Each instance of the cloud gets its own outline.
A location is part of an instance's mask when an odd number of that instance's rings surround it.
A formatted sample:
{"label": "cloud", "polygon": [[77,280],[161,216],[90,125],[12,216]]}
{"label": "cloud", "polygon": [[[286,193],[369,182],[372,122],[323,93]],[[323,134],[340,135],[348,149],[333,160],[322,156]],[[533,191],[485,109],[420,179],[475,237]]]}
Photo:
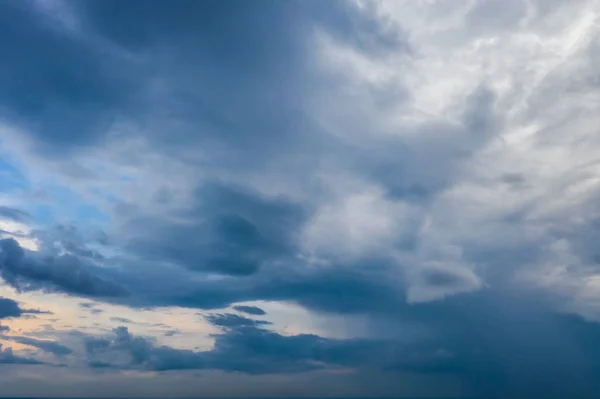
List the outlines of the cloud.
{"label": "cloud", "polygon": [[64,291],[84,296],[123,296],[127,293],[117,284],[97,276],[91,271],[95,268],[78,257],[70,255],[62,255],[45,257],[41,254],[24,249],[13,239],[2,239],[0,243],[0,266],[2,278],[9,284],[20,290],[31,290]]}
{"label": "cloud", "polygon": [[109,363],[98,361],[90,361],[86,364],[90,367],[93,368],[109,368],[113,366]]}
{"label": "cloud", "polygon": [[255,320],[233,314],[212,314],[205,316],[205,319],[215,326],[223,327],[228,328],[233,328],[245,326],[249,326],[256,327],[261,325],[270,324],[270,322],[262,320]]}
{"label": "cloud", "polygon": [[[471,388],[477,397],[486,397],[491,395],[512,396],[531,395],[541,397],[551,397],[563,395],[586,396],[598,388],[593,376],[599,372],[596,354],[598,347],[588,340],[598,329],[598,325],[576,316],[550,311],[540,293],[488,292],[470,296],[449,298],[443,302],[432,302],[420,305],[400,318],[425,323],[433,335],[415,344],[416,356],[397,359],[393,369],[428,374],[446,373],[460,376]],[[566,381],[558,377],[572,371],[579,377]]]}
{"label": "cloud", "polygon": [[[128,240],[127,247],[142,257],[163,260],[179,264],[192,270],[205,271],[231,275],[249,275],[257,272],[264,263],[291,256],[294,250],[294,236],[303,218],[302,209],[282,198],[271,199],[241,188],[225,186],[221,184],[208,184],[198,190],[196,203],[193,208],[174,215],[177,219],[169,221],[162,218],[133,218],[126,224],[125,229],[129,229],[136,237]],[[141,235],[142,230],[152,234]]]}
{"label": "cloud", "polygon": [[17,302],[13,300],[8,298],[0,297],[0,319],[10,317],[19,317],[22,315],[23,311]]}
{"label": "cloud", "polygon": [[35,347],[40,349],[46,352],[51,353],[57,356],[62,356],[71,354],[73,351],[68,347],[56,342],[48,340],[43,340],[22,336],[4,336],[1,338],[10,340],[18,343]]}
{"label": "cloud", "polygon": [[[7,156],[31,182],[7,193],[11,204],[22,204],[40,226],[32,234],[40,243],[39,251],[28,251],[14,240],[0,240],[0,275],[7,284],[21,291],[54,292],[137,308],[181,307],[219,312],[228,307],[251,316],[265,315],[262,309],[234,304],[253,301],[282,302],[298,305],[311,316],[334,319],[331,314],[364,318],[363,338],[337,339],[311,334],[283,335],[277,312],[270,312],[272,325],[235,314],[209,314],[205,319],[220,328],[212,350],[195,351],[162,346],[159,338],[135,336],[122,326],[111,337],[84,338],[89,367],[152,370],[213,369],[257,374],[352,368],[358,381],[368,371],[457,377],[477,397],[575,397],[597,392],[598,352],[593,340],[600,320],[598,189],[598,11],[596,1],[482,0],[471,2],[265,2],[256,6],[185,1],[175,5],[151,0],[61,2],[66,20],[18,2],[0,5],[0,22],[7,30],[0,40],[10,50],[0,80],[1,137]],[[17,317],[25,312],[10,300],[0,300],[0,318]],[[28,216],[4,205],[0,215],[13,221]],[[51,198],[42,201],[22,194],[42,186]],[[327,333],[356,333],[338,324]],[[112,322],[134,322],[109,314]],[[85,227],[107,233],[88,234]]]}
{"label": "cloud", "polygon": [[238,305],[233,307],[234,310],[252,315],[257,315],[259,316],[268,314],[261,308],[254,306]]}
{"label": "cloud", "polygon": [[229,325],[223,334],[216,335],[213,349],[203,352],[197,352],[156,345],[153,341],[131,335],[126,327],[119,327],[114,330],[115,337],[111,340],[96,338],[87,338],[86,349],[93,362],[108,363],[101,359],[113,358],[122,359],[119,353],[129,354],[129,359],[126,363],[113,364],[113,367],[140,368],[160,371],[192,369],[218,369],[231,372],[238,371],[251,374],[267,374],[294,373],[330,367],[352,366],[361,367],[372,363],[380,366],[382,351],[393,347],[393,343],[352,340],[344,341],[332,340],[312,335],[285,336],[246,324]]}
{"label": "cloud", "polygon": [[12,348],[3,349],[2,344],[0,344],[0,364],[31,364],[29,365],[43,364],[43,363],[34,359],[22,357],[18,356],[13,353]]}
{"label": "cloud", "polygon": [[[14,53],[7,67],[13,71],[19,71],[19,76],[14,79],[4,72],[0,77],[0,86],[3,94],[0,100],[4,110],[3,117],[28,129],[39,142],[35,144],[42,148],[50,144],[53,150],[67,150],[70,145],[83,144],[93,139],[107,126],[110,115],[127,102],[129,81],[113,67],[120,65],[117,59],[103,57],[101,50],[82,40],[74,40],[45,22],[41,17],[30,8],[19,4],[2,4],[2,22],[6,29],[1,45],[5,47],[11,43],[20,43],[20,51]],[[43,58],[48,60],[44,68],[35,68]],[[89,71],[85,76],[79,74],[80,69]],[[30,28],[24,29],[27,24]]]}
{"label": "cloud", "polygon": [[26,222],[31,220],[31,215],[24,211],[15,208],[4,206],[0,206],[0,218],[2,218],[17,222]]}
{"label": "cloud", "polygon": [[133,321],[129,319],[121,317],[111,317],[111,321],[113,321],[121,323],[133,323]]}

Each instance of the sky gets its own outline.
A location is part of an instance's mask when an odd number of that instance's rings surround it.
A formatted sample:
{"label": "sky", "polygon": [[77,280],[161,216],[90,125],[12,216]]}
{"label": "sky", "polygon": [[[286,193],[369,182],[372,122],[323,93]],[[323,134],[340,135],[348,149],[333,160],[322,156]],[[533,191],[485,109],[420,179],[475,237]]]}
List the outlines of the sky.
{"label": "sky", "polygon": [[345,397],[598,398],[600,389],[600,0],[557,0],[284,0],[0,0],[0,309],[0,396],[59,397]]}

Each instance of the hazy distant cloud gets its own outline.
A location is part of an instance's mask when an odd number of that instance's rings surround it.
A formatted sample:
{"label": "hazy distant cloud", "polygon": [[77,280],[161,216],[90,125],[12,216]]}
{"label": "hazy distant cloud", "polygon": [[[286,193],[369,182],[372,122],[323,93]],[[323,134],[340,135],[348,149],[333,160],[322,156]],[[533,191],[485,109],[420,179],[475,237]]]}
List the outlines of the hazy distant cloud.
{"label": "hazy distant cloud", "polygon": [[67,355],[72,353],[71,349],[59,343],[53,341],[47,340],[43,340],[22,336],[6,336],[2,339],[7,339],[18,343],[35,347],[58,356],[62,356]]}
{"label": "hazy distant cloud", "polygon": [[133,323],[133,321],[129,319],[121,317],[111,317],[111,321],[113,321],[121,323]]}
{"label": "hazy distant cloud", "polygon": [[12,348],[8,348],[4,349],[2,344],[0,344],[0,364],[29,364],[33,365],[38,364],[42,364],[44,363],[31,358],[21,357],[14,354]]}
{"label": "hazy distant cloud", "polygon": [[31,215],[24,211],[18,209],[5,206],[0,206],[0,218],[4,218],[10,220],[18,222],[25,222],[31,220]]}

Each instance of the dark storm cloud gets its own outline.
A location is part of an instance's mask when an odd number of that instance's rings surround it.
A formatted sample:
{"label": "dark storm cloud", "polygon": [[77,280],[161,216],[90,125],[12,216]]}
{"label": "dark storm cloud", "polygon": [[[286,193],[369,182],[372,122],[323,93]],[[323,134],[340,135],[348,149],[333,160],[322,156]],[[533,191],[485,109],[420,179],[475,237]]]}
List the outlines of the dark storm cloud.
{"label": "dark storm cloud", "polygon": [[50,312],[37,309],[25,309],[21,308],[18,302],[8,298],[0,297],[0,319],[5,318],[15,317],[20,317],[24,315],[47,314],[53,314]]}
{"label": "dark storm cloud", "polygon": [[[177,225],[158,224],[165,229],[142,239],[148,241],[147,245],[132,248],[144,257],[143,248],[153,252],[160,258],[167,255],[189,262],[181,268],[157,269],[134,260],[128,268],[102,268],[74,255],[39,254],[23,249],[12,239],[0,240],[0,272],[6,282],[22,290],[42,290],[62,292],[76,296],[100,298],[107,301],[139,307],[172,306],[205,309],[223,308],[237,302],[260,300],[286,300],[295,302],[313,310],[348,313],[380,312],[392,309],[404,301],[404,295],[388,277],[395,264],[389,259],[364,259],[352,264],[342,263],[326,268],[307,268],[293,257],[293,249],[298,222],[303,220],[298,209],[284,201],[267,201],[250,196],[240,198],[236,195],[222,195],[217,189],[217,197],[205,203],[220,203],[209,208],[213,219],[220,220],[222,214],[235,213],[255,224],[256,229],[225,229],[222,235],[211,236],[203,223],[191,224],[199,233],[189,236],[177,231],[184,228]],[[234,267],[236,262],[242,262],[236,270],[248,265],[247,259],[253,260],[252,268],[264,263],[269,265],[265,271],[259,268],[249,275],[233,275],[215,281],[195,280],[193,266],[206,268],[207,263],[225,268],[219,271],[232,271],[224,267]],[[165,254],[157,237],[169,242],[172,252]],[[205,251],[198,250],[198,238],[206,236]],[[239,252],[215,252],[221,245]],[[148,231],[147,224],[134,231]],[[368,270],[357,266],[367,263],[371,266]],[[281,262],[275,265],[268,264],[274,258]],[[157,249],[151,247],[150,242],[156,242]],[[215,243],[212,248],[207,242]]]}
{"label": "dark storm cloud", "polygon": [[[317,82],[308,52],[312,49],[311,36],[316,26],[327,26],[339,39],[361,47],[385,51],[406,47],[406,43],[396,41],[397,35],[381,30],[378,24],[342,2],[282,2],[270,0],[251,6],[239,0],[229,2],[180,0],[176,6],[156,0],[127,2],[94,0],[84,2],[66,1],[65,5],[77,21],[78,28],[72,29],[56,26],[27,3],[5,2],[0,10],[6,29],[1,46],[14,51],[0,79],[5,96],[0,99],[6,117],[35,137],[47,153],[59,152],[86,144],[93,144],[106,137],[113,124],[125,120],[137,122],[151,143],[165,151],[197,146],[214,151],[218,156],[211,158],[205,166],[232,169],[271,164],[285,154],[316,151],[324,141],[300,109],[302,93]],[[312,156],[296,159],[310,169]],[[42,59],[50,60],[40,69]],[[20,43],[17,52],[11,44]]]}
{"label": "dark storm cloud", "polygon": [[[14,240],[0,240],[0,276],[19,290],[42,290],[96,298],[137,307],[178,306],[205,309],[223,308],[239,302],[260,300],[292,302],[316,312],[367,315],[384,325],[386,334],[402,336],[404,326],[417,326],[425,333],[410,343],[386,339],[332,339],[306,334],[286,336],[264,328],[265,322],[231,314],[212,314],[205,318],[222,329],[212,350],[198,352],[161,346],[151,339],[133,336],[125,327],[116,328],[113,337],[83,338],[89,366],[158,370],[215,369],[253,374],[286,373],[341,367],[459,376],[478,397],[578,397],[597,393],[600,370],[597,324],[553,312],[558,306],[540,293],[525,294],[509,283],[511,271],[539,262],[552,242],[562,239],[590,269],[598,263],[599,223],[592,217],[576,226],[561,223],[542,238],[528,238],[522,229],[527,210],[501,217],[506,226],[486,241],[485,230],[459,244],[466,262],[486,270],[483,290],[430,303],[406,304],[406,279],[399,270],[420,268],[418,264],[399,265],[383,253],[350,260],[331,257],[323,268],[298,259],[298,238],[323,193],[308,183],[306,203],[266,196],[245,187],[216,182],[200,186],[188,208],[140,216],[133,211],[117,221],[123,231],[110,242],[126,254],[116,261],[127,267],[106,269],[96,265],[113,262],[87,247],[72,228],[53,232],[47,243],[59,242],[68,255],[25,250]],[[0,46],[8,56],[0,73],[0,117],[24,129],[46,156],[103,143],[114,122],[131,121],[152,149],[185,160],[182,149],[207,153],[198,171],[231,175],[281,169],[291,185],[308,182],[325,155],[355,175],[381,187],[389,200],[423,206],[433,202],[464,173],[463,162],[486,145],[503,125],[495,92],[483,85],[464,98],[464,110],[455,123],[433,121],[384,138],[368,137],[369,144],[326,135],[313,125],[302,108],[305,93],[317,85],[306,53],[310,29],[320,23],[338,40],[373,57],[384,57],[393,49],[412,55],[412,44],[375,21],[348,10],[341,2],[226,1],[179,1],[177,5],[159,0],[93,0],[68,2],[81,26],[72,31],[54,26],[25,2],[0,2]],[[525,9],[494,0],[480,2],[467,13],[468,25],[486,33],[517,24]],[[423,290],[459,291],[473,286],[464,274],[444,267],[415,271]],[[416,252],[422,245],[420,217],[393,250]],[[359,130],[372,131],[376,116],[358,112],[354,121],[343,132],[346,137]],[[60,355],[71,350],[59,344],[19,336],[18,341]],[[25,312],[12,300],[0,298],[0,318],[19,317]],[[37,363],[14,355],[10,349],[0,349],[0,363]],[[0,206],[0,216],[22,222],[26,215],[15,209]],[[504,184],[521,187],[526,177],[504,174]],[[258,307],[234,306],[237,311],[253,315],[265,315]],[[369,93],[385,104],[387,93]],[[207,279],[205,274],[220,274],[216,280]],[[400,90],[402,102],[411,98]],[[132,320],[111,318],[121,324]]]}
{"label": "dark storm cloud", "polygon": [[600,372],[598,358],[600,347],[588,338],[600,333],[600,326],[596,323],[586,321],[578,316],[559,313],[551,309],[550,299],[541,292],[524,292],[515,287],[500,286],[496,289],[450,297],[440,301],[400,306],[388,321],[396,320],[396,327],[387,325],[391,332],[401,334],[403,327],[413,325],[425,327],[423,336],[415,341],[408,343],[410,350],[403,349],[395,353],[385,367],[394,370],[414,373],[454,375],[461,378],[477,397],[592,397],[599,387],[597,383]]}
{"label": "dark storm cloud", "polygon": [[234,310],[252,315],[257,315],[259,316],[268,314],[264,310],[258,307],[254,306],[239,305],[233,307]]}
{"label": "dark storm cloud", "polygon": [[23,311],[17,302],[13,300],[8,298],[0,297],[0,319],[4,318],[13,317],[19,317],[22,315]]}
{"label": "dark storm cloud", "polygon": [[[598,357],[599,348],[593,340],[600,330],[598,326],[575,317],[553,313],[542,315],[529,304],[526,310],[515,316],[503,314],[493,299],[483,297],[481,306],[468,305],[471,311],[455,318],[464,301],[449,304],[437,303],[401,312],[408,316],[414,316],[431,321],[437,336],[415,342],[369,339],[331,339],[308,334],[286,336],[254,326],[236,325],[215,336],[215,344],[211,350],[197,352],[156,345],[153,341],[131,335],[125,327],[115,328],[115,337],[111,339],[96,339],[100,344],[87,350],[92,362],[108,363],[102,359],[119,358],[118,353],[127,353],[130,359],[125,363],[113,363],[111,367],[138,368],[154,370],[217,369],[255,374],[292,373],[325,368],[346,367],[360,369],[457,376],[465,380],[479,397],[522,397],[524,393],[546,397],[589,393],[596,385],[594,378],[600,371]],[[554,380],[570,370],[575,374],[568,380]],[[483,312],[490,312],[489,317],[483,317]]]}
{"label": "dark storm cloud", "polygon": [[114,329],[115,336],[112,340],[95,338],[96,345],[89,344],[93,338],[86,340],[86,350],[92,361],[101,362],[120,353],[128,353],[129,361],[124,364],[113,364],[113,367],[140,368],[160,371],[192,369],[218,369],[231,372],[238,371],[250,374],[268,374],[291,373],[320,369],[327,367],[352,366],[359,367],[386,364],[388,356],[384,356],[385,352],[395,347],[395,343],[364,340],[334,340],[306,334],[289,337],[253,326],[239,325],[227,329],[223,334],[216,335],[213,349],[202,352],[177,349],[165,346],[158,346],[151,340],[131,335],[125,326]]}
{"label": "dark storm cloud", "polygon": [[33,290],[62,291],[78,295],[99,297],[122,296],[127,294],[118,284],[103,279],[94,274],[94,267],[88,264],[83,260],[75,256],[69,255],[47,256],[24,249],[13,239],[2,239],[0,243],[0,274],[5,282],[21,290]]}
{"label": "dark storm cloud", "polygon": [[70,348],[57,342],[47,340],[43,340],[22,336],[6,336],[2,338],[5,339],[10,340],[18,343],[35,347],[40,349],[46,352],[51,353],[57,356],[62,356],[70,354],[73,352]]}
{"label": "dark storm cloud", "polygon": [[[191,270],[206,271],[232,275],[249,275],[257,272],[263,263],[292,256],[295,248],[295,237],[305,217],[302,208],[283,199],[264,198],[257,193],[239,188],[226,186],[219,184],[208,184],[198,190],[197,202],[191,210],[182,212],[177,215],[183,222],[147,218],[131,220],[127,227],[136,237],[128,242],[128,248],[142,257],[157,260],[164,260],[179,264]],[[150,234],[141,235],[144,230]]]}
{"label": "dark storm cloud", "polygon": [[[24,43],[20,56],[10,62],[36,65],[37,47],[57,55],[30,89],[22,91],[11,105],[7,98],[5,108],[12,113],[24,115],[39,128],[30,131],[48,146],[66,147],[96,142],[119,109],[135,120],[141,113],[157,117],[143,133],[163,150],[199,147],[218,149],[218,157],[209,162],[211,167],[235,170],[297,154],[331,149],[332,139],[316,133],[318,129],[310,128],[298,107],[303,87],[313,72],[305,57],[310,34],[315,26],[325,26],[339,39],[365,49],[377,49],[379,53],[408,46],[375,22],[340,2],[267,2],[249,7],[245,2],[182,2],[176,8],[159,1],[93,1],[67,2],[82,27],[72,32],[57,28],[24,5],[6,4],[4,17],[12,16],[9,33]],[[196,290],[173,283],[164,284],[150,277],[128,276],[116,280],[127,289],[102,277],[85,259],[101,260],[64,231],[65,238],[60,242],[71,255],[39,259],[29,252],[16,250],[14,242],[3,244],[14,248],[1,270],[7,282],[25,289],[53,289],[77,295],[115,297],[134,290],[130,303],[142,306],[176,305],[211,309],[243,300],[264,299],[290,299],[313,309],[352,312],[387,307],[385,300],[393,293],[379,278],[343,271],[304,273],[294,270],[280,273],[271,281],[267,275],[235,280]],[[160,218],[134,218],[128,222],[133,237],[123,244],[142,259],[168,261],[196,271],[238,276],[256,275],[265,264],[289,260],[296,254],[298,233],[311,210],[282,199],[266,198],[245,188],[216,184],[200,187],[193,209],[170,216],[186,219],[186,224]],[[149,93],[138,83],[157,78],[164,82],[165,92],[159,92],[160,107],[129,93]],[[15,68],[5,84],[27,80],[29,69]],[[300,173],[308,174],[314,162],[303,156],[298,159]],[[351,291],[364,294],[372,302],[358,300]],[[34,26],[29,32],[23,28],[26,21]],[[48,101],[49,96],[60,96],[61,101]],[[173,127],[174,120],[188,122]],[[62,81],[61,88],[50,90]],[[105,39],[99,47],[97,38]]]}
{"label": "dark storm cloud", "polygon": [[39,140],[38,144],[51,146],[52,151],[61,151],[92,140],[110,124],[119,108],[126,104],[134,81],[132,74],[125,80],[121,60],[90,44],[54,27],[32,8],[30,2],[5,1],[0,4],[0,23],[3,27],[3,34],[0,40],[0,49],[11,54],[0,74],[0,101],[3,118],[25,128]]}
{"label": "dark storm cloud", "polygon": [[386,263],[379,259],[364,259],[371,267],[368,271],[355,266],[359,266],[364,263],[338,265],[327,268],[306,268],[304,262],[289,263],[285,267],[278,265],[251,276],[236,276],[214,281],[197,281],[192,287],[182,275],[180,282],[172,281],[173,287],[152,286],[159,279],[145,280],[147,284],[143,286],[135,282],[138,277],[127,277],[131,286],[136,286],[138,297],[132,297],[126,300],[139,306],[178,306],[190,308],[209,309],[224,308],[234,303],[258,300],[277,300],[292,301],[312,310],[345,313],[378,313],[392,310],[405,301],[404,293],[398,289],[396,284],[387,277],[391,270],[392,263]]}
{"label": "dark storm cloud", "polygon": [[[75,12],[82,27],[81,31],[67,31],[51,25],[27,3],[4,2],[0,13],[5,30],[0,47],[12,49],[8,66],[0,76],[4,97],[0,98],[6,117],[24,127],[51,151],[60,151],[82,144],[92,144],[105,136],[111,125],[121,117],[144,119],[148,110],[157,105],[147,99],[151,80],[169,77],[168,99],[157,109],[165,122],[173,114],[202,123],[207,129],[162,130],[152,133],[152,137],[165,145],[180,146],[209,136],[234,146],[256,147],[265,138],[277,138],[282,127],[287,127],[286,120],[293,112],[288,101],[278,108],[281,118],[272,118],[277,112],[269,111],[270,118],[266,118],[267,106],[276,106],[289,97],[283,95],[298,70],[300,39],[295,33],[302,15],[297,3],[267,1],[263,4],[250,6],[241,2],[225,3],[214,1],[200,3],[184,0],[175,7],[156,0],[123,2],[109,1],[66,2]],[[231,105],[236,116],[233,122],[223,110],[225,104]],[[46,60],[42,69],[34,67]],[[18,51],[12,46],[19,42]],[[191,70],[204,72],[191,74]]]}

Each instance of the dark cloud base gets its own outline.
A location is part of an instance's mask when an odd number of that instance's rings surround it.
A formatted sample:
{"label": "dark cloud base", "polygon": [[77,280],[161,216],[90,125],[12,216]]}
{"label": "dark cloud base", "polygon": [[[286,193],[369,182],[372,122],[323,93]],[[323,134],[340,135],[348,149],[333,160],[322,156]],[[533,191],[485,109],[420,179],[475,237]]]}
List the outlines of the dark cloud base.
{"label": "dark cloud base", "polygon": [[[446,321],[437,316],[457,312],[461,308],[458,304],[437,306],[418,310],[419,315],[425,313],[433,325],[439,327],[437,336],[411,344],[391,339],[330,339],[308,334],[284,336],[264,328],[261,322],[229,314],[214,315],[207,320],[224,329],[223,333],[215,335],[215,345],[210,351],[196,352],[157,345],[153,340],[134,336],[123,326],[114,330],[115,338],[99,338],[86,336],[84,340],[91,367],[137,369],[160,371],[197,369],[202,370],[214,369],[252,374],[282,374],[321,370],[352,369],[359,376],[363,373],[378,371],[401,375],[405,373],[435,376],[453,376],[465,381],[476,397],[571,397],[593,397],[598,388],[597,378],[600,374],[600,346],[595,344],[600,327],[573,316],[525,311],[511,320],[502,319],[498,314],[485,316],[477,311],[457,325],[458,315],[449,316]],[[118,364],[106,360],[112,358],[124,359],[119,353],[128,355],[129,361]],[[481,311],[488,312],[495,304],[485,299]]]}

